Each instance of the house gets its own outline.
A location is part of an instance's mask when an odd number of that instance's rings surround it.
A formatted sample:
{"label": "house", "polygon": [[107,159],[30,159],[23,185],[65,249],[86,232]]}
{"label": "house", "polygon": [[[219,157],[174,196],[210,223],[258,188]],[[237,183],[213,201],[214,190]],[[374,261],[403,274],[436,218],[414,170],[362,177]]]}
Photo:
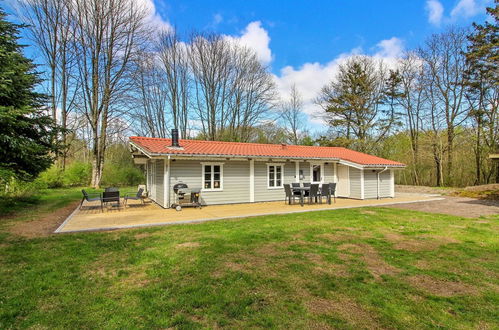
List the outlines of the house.
{"label": "house", "polygon": [[257,202],[284,200],[285,196],[283,185],[294,182],[328,183],[337,182],[337,196],[358,199],[369,199],[394,197],[394,171],[405,167],[404,164],[340,147],[305,146],[192,140],[179,140],[177,131],[173,130],[171,139],[130,136],[130,147],[135,163],[145,165],[149,197],[162,207],[168,207],[174,200],[173,185],[180,182],[185,183],[191,188],[201,188],[202,204],[218,204]]}

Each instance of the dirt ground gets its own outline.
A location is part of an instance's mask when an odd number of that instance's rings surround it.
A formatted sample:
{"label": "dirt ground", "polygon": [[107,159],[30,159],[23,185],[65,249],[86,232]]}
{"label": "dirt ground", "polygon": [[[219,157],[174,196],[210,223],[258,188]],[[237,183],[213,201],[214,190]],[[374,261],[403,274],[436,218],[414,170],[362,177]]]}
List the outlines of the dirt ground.
{"label": "dirt ground", "polygon": [[434,213],[439,213],[471,218],[493,215],[499,214],[499,201],[495,200],[486,200],[463,197],[442,196],[444,200],[422,202],[403,204],[398,204],[390,206],[396,208],[413,210]]}
{"label": "dirt ground", "polygon": [[78,206],[79,202],[74,202],[63,208],[59,209],[54,212],[32,220],[30,221],[17,222],[13,222],[9,229],[11,233],[21,236],[31,238],[52,235],[57,227],[74,211],[77,206]]}

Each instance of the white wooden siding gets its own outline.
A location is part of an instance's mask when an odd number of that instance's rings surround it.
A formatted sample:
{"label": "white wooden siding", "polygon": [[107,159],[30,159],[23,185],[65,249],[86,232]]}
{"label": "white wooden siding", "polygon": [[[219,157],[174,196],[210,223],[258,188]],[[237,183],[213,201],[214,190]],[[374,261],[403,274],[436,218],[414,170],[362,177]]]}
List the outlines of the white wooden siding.
{"label": "white wooden siding", "polygon": [[362,199],[361,184],[361,175],[362,171],[359,169],[355,169],[357,168],[350,167],[349,170],[350,196],[351,198]]}
{"label": "white wooden siding", "polygon": [[376,198],[378,197],[377,184],[377,174],[378,170],[372,171],[374,170],[367,169],[365,170],[364,171],[364,198],[367,199],[371,199]]}
{"label": "white wooden siding", "polygon": [[[264,201],[268,201],[285,200],[285,195],[284,188],[275,188],[269,189],[267,181],[267,166],[268,162],[255,161],[254,165],[255,175],[255,202]],[[276,164],[283,164],[283,184],[289,184],[294,182],[295,170],[295,164],[292,162],[276,162]]]}
{"label": "white wooden siding", "polygon": [[[223,164],[223,189],[219,191],[202,191],[201,196],[201,202],[206,205],[215,204],[239,203],[284,200],[285,194],[283,188],[268,188],[268,182],[267,163],[283,164],[283,184],[295,183],[296,165],[295,161],[282,162],[260,161],[254,160],[254,201],[251,197],[250,161],[246,160],[216,161]],[[376,173],[368,169],[363,171],[356,168],[337,165],[339,176],[339,186],[347,182],[344,188],[348,193],[347,197],[360,199],[377,197],[377,182]],[[173,185],[180,182],[185,183],[191,188],[202,188],[202,163],[208,161],[194,160],[176,160],[170,162],[170,187],[169,191],[170,205],[174,200]],[[165,193],[167,192],[165,182],[165,160],[156,160],[153,167],[149,161],[148,168],[150,172],[150,187],[154,192],[154,200],[163,207],[169,207],[165,203]],[[393,183],[390,170],[380,174],[380,184],[379,189],[380,197],[391,197]],[[324,163],[323,183],[335,182],[334,163]],[[300,182],[310,182],[310,161],[301,161],[298,168],[303,172],[304,177]],[[362,181],[364,181],[364,193],[362,193]]]}
{"label": "white wooden siding", "polygon": [[[224,161],[223,170],[223,190],[201,191],[201,202],[206,205],[215,204],[237,203],[250,202],[250,188],[248,179],[249,175],[250,165],[249,161]],[[202,188],[202,161],[177,160],[170,162],[171,170],[171,180],[170,199],[172,202],[175,198],[173,191],[173,186],[178,182],[186,183],[191,188]]]}
{"label": "white wooden siding", "polygon": [[299,170],[303,172],[304,179],[300,180],[302,182],[309,182],[311,181],[310,176],[310,163],[308,162],[300,162]]}
{"label": "white wooden siding", "polygon": [[330,162],[324,164],[324,177],[323,182],[326,183],[333,183],[335,178],[334,177],[334,164]]}
{"label": "white wooden siding", "polygon": [[391,194],[392,185],[393,183],[391,179],[390,170],[387,170],[379,174],[380,184],[380,197],[392,197]]}

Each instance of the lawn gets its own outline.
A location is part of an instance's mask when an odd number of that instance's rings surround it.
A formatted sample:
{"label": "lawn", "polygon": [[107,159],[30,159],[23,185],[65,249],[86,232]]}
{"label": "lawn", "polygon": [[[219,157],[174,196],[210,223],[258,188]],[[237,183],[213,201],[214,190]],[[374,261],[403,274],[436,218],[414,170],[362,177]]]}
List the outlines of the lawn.
{"label": "lawn", "polygon": [[195,224],[94,233],[66,234],[27,238],[12,233],[10,226],[47,214],[78,199],[77,189],[51,192],[56,196],[64,195],[65,203],[54,197],[48,197],[4,220],[0,228],[0,328],[249,328],[277,327],[282,328],[497,328],[499,297],[499,216],[471,219],[386,208],[351,209],[269,216]]}

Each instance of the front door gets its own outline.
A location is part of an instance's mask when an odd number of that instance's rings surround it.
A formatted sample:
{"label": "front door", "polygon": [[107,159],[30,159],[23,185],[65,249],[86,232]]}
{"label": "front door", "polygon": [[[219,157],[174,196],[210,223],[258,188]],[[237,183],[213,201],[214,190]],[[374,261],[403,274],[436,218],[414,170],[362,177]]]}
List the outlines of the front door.
{"label": "front door", "polygon": [[338,170],[337,177],[338,181],[337,184],[337,196],[344,197],[349,197],[349,170],[348,166],[347,166],[339,164],[337,166],[337,172]]}

